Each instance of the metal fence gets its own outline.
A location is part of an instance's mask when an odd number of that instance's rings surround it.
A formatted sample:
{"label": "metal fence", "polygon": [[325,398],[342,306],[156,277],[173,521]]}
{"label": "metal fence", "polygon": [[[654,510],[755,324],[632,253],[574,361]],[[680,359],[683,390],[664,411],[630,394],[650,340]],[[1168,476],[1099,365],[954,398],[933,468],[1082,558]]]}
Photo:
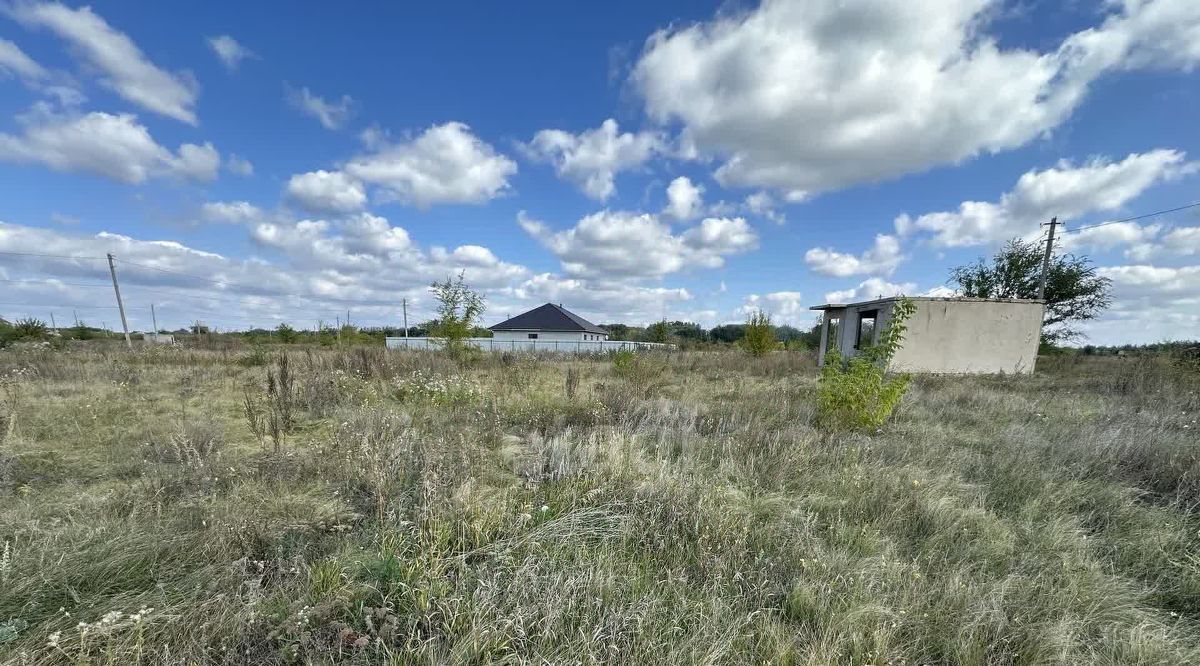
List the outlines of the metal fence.
{"label": "metal fence", "polygon": [[[656,343],[628,341],[561,341],[539,340],[501,340],[479,337],[481,338],[466,338],[463,342],[477,347],[484,351],[501,352],[592,353],[600,353],[627,350],[648,350],[652,349],[669,350],[674,349],[675,345]],[[443,348],[445,339],[425,337],[387,337],[385,341],[388,349],[428,350],[438,350]]]}

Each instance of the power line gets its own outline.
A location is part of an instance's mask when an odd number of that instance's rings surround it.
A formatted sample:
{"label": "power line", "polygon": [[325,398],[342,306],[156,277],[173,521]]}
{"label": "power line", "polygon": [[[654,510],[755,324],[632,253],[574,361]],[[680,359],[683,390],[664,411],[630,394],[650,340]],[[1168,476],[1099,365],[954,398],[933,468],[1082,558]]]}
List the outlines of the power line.
{"label": "power line", "polygon": [[1145,214],[1112,221],[1079,227],[1062,231],[1072,233],[1094,228],[1102,227],[1115,224],[1129,222],[1192,208],[1200,207],[1200,202],[1194,203],[1174,208],[1153,212]]}
{"label": "power line", "polygon": [[77,255],[67,255],[47,254],[9,251],[0,251],[0,254],[16,256],[27,256],[49,258],[81,259],[92,260],[102,259],[101,257]]}
{"label": "power line", "polygon": [[91,309],[117,309],[117,306],[105,306],[74,304],[45,304],[22,302],[0,302],[0,305],[17,306],[32,308],[68,308]]}
{"label": "power line", "polygon": [[66,286],[91,287],[96,287],[107,288],[111,285],[98,283],[87,283],[65,282],[51,278],[49,279],[0,279],[0,282],[35,284],[46,284]]}

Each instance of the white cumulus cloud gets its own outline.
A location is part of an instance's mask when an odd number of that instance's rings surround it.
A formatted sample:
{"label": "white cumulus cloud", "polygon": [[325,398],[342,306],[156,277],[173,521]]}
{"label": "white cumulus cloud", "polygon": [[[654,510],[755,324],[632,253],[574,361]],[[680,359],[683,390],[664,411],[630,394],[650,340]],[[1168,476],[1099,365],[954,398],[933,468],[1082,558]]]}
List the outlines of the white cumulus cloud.
{"label": "white cumulus cloud", "polygon": [[189,74],[171,74],[152,63],[128,36],[112,27],[88,6],[73,9],[57,2],[17,2],[4,10],[24,26],[48,29],[65,41],[92,67],[101,74],[101,83],[125,99],[150,111],[194,125],[197,121],[194,110],[199,88]]}
{"label": "white cumulus cloud", "polygon": [[389,144],[377,136],[374,151],[353,158],[343,167],[347,173],[362,181],[382,188],[386,196],[423,208],[442,203],[482,203],[499,196],[509,188],[508,180],[517,170],[516,163],[473,134],[467,125],[456,121],[429,128],[412,139]]}
{"label": "white cumulus cloud", "polygon": [[795,291],[778,291],[761,295],[753,294],[747,296],[742,305],[735,311],[739,314],[747,316],[760,310],[771,315],[773,324],[804,325],[816,317],[809,309],[803,300],[802,292]]}
{"label": "white cumulus cloud", "polygon": [[688,220],[693,219],[701,215],[703,211],[703,187],[693,184],[691,180],[683,175],[674,179],[668,186],[666,190],[668,201],[664,213],[678,220]]}
{"label": "white cumulus cloud", "polygon": [[311,172],[293,175],[286,186],[286,196],[290,201],[307,210],[315,212],[346,213],[360,210],[366,205],[367,197],[362,183],[342,172],[318,170]]}
{"label": "white cumulus cloud", "polygon": [[1159,149],[1139,154],[1131,154],[1120,162],[1098,157],[1078,166],[1064,160],[1050,169],[1029,171],[1022,175],[1013,189],[1003,194],[997,202],[964,201],[958,210],[923,214],[916,218],[901,214],[896,220],[896,228],[902,235],[920,231],[931,232],[935,246],[954,247],[993,243],[1036,232],[1040,224],[1055,216],[1062,222],[1090,213],[1116,210],[1157,183],[1195,171],[1194,165],[1186,162],[1184,153],[1175,150]]}
{"label": "white cumulus cloud", "polygon": [[709,22],[677,25],[656,32],[648,40],[631,76],[650,116],[664,125],[678,126],[699,152],[722,160],[714,176],[724,185],[774,189],[795,201],[818,192],[892,178],[943,164],[954,164],[978,154],[1013,149],[1047,134],[1071,115],[1096,79],[1112,71],[1153,67],[1189,68],[1200,62],[1200,4],[1190,0],[1133,0],[1105,3],[1102,24],[1074,34],[1047,51],[1003,45],[987,31],[988,20],[998,3],[991,0],[863,0],[856,2],[766,0],[753,10],[721,12]]}
{"label": "white cumulus cloud", "polygon": [[535,159],[552,163],[560,177],[574,184],[591,198],[604,201],[615,192],[615,175],[619,172],[639,167],[656,154],[666,150],[666,144],[658,134],[649,132],[621,133],[617,122],[611,118],[604,121],[600,127],[575,134],[559,129],[540,130],[524,148],[525,152]]}
{"label": "white cumulus cloud", "polygon": [[87,172],[130,184],[142,183],[150,178],[173,175],[200,181],[209,181],[215,178],[220,165],[220,155],[211,144],[182,144],[175,154],[157,143],[134,115],[94,112],[83,115],[53,113],[40,104],[19,119],[24,128],[20,135],[0,134],[0,161],[39,163],[58,171]]}
{"label": "white cumulus cloud", "polygon": [[872,247],[859,256],[837,252],[830,248],[812,248],[805,253],[805,261],[808,267],[819,274],[836,277],[847,277],[855,275],[891,275],[904,259],[899,240],[896,236],[887,234],[877,234]]}
{"label": "white cumulus cloud", "polygon": [[201,214],[204,220],[231,223],[246,223],[258,220],[263,217],[263,211],[247,201],[230,201],[228,202],[205,202],[201,207]]}
{"label": "white cumulus cloud", "polygon": [[866,301],[881,298],[914,293],[917,288],[916,284],[911,282],[897,283],[892,283],[877,277],[871,277],[860,283],[854,288],[832,291],[825,294],[826,301],[830,303],[845,303]]}
{"label": "white cumulus cloud", "polygon": [[604,210],[584,217],[571,230],[553,231],[545,224],[522,213],[518,222],[526,231],[556,255],[569,275],[596,278],[644,278],[657,277],[691,268],[715,268],[723,265],[725,257],[746,252],[757,246],[757,236],[743,218],[708,218],[680,235],[672,234],[669,226],[651,214]]}

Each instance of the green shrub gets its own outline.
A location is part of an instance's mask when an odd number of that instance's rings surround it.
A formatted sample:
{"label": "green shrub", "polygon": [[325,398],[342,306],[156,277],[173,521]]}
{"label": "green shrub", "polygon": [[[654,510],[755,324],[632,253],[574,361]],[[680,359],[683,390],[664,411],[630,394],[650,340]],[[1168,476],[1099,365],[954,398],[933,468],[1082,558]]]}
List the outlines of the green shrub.
{"label": "green shrub", "polygon": [[775,330],[771,323],[770,316],[760,309],[750,315],[745,325],[744,336],[738,343],[742,348],[754,357],[761,357],[778,348],[779,344],[776,338]]}
{"label": "green shrub", "polygon": [[299,341],[299,334],[295,329],[285,322],[281,322],[276,329],[277,339],[284,344],[293,344]]}
{"label": "green shrub", "polygon": [[240,366],[245,367],[259,367],[268,365],[270,358],[265,348],[258,346],[254,346],[250,352],[237,358],[235,362]]}
{"label": "green shrub", "polygon": [[907,321],[915,311],[915,303],[904,297],[894,305],[889,325],[881,334],[877,344],[862,349],[857,355],[844,359],[835,351],[828,352],[820,375],[817,397],[817,422],[831,429],[848,430],[862,430],[878,428],[887,420],[906,392],[910,377],[906,374],[888,376],[887,366],[902,343]]}
{"label": "green shrub", "polygon": [[648,397],[663,385],[663,376],[666,370],[665,360],[657,354],[645,352],[636,352],[628,350],[620,350],[613,353],[611,358],[613,374],[627,382],[630,387],[643,397]]}

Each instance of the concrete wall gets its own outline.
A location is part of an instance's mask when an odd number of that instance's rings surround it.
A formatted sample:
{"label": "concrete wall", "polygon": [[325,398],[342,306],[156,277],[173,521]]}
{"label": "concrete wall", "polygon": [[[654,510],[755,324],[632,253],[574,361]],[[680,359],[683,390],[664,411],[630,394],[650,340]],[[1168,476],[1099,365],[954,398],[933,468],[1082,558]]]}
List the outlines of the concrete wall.
{"label": "concrete wall", "polygon": [[892,360],[891,369],[947,373],[994,373],[1027,374],[1034,371],[1045,305],[1034,302],[974,301],[916,301],[917,310],[909,321],[905,344]]}
{"label": "concrete wall", "polygon": [[[913,298],[917,310],[907,323],[908,327],[902,347],[893,358],[889,369],[899,371],[966,374],[1008,373],[1013,374],[1033,373],[1044,311],[1043,303],[1028,301],[996,301],[976,299]],[[888,325],[894,300],[854,305],[841,310],[826,311],[826,317],[842,315],[842,322],[836,338],[842,355],[851,355],[859,318],[862,311],[879,310],[875,335]]]}
{"label": "concrete wall", "polygon": [[492,338],[498,341],[523,341],[530,340],[529,333],[536,333],[538,341],[561,342],[594,341],[604,340],[605,336],[597,334],[578,332],[552,331],[495,331]]}

